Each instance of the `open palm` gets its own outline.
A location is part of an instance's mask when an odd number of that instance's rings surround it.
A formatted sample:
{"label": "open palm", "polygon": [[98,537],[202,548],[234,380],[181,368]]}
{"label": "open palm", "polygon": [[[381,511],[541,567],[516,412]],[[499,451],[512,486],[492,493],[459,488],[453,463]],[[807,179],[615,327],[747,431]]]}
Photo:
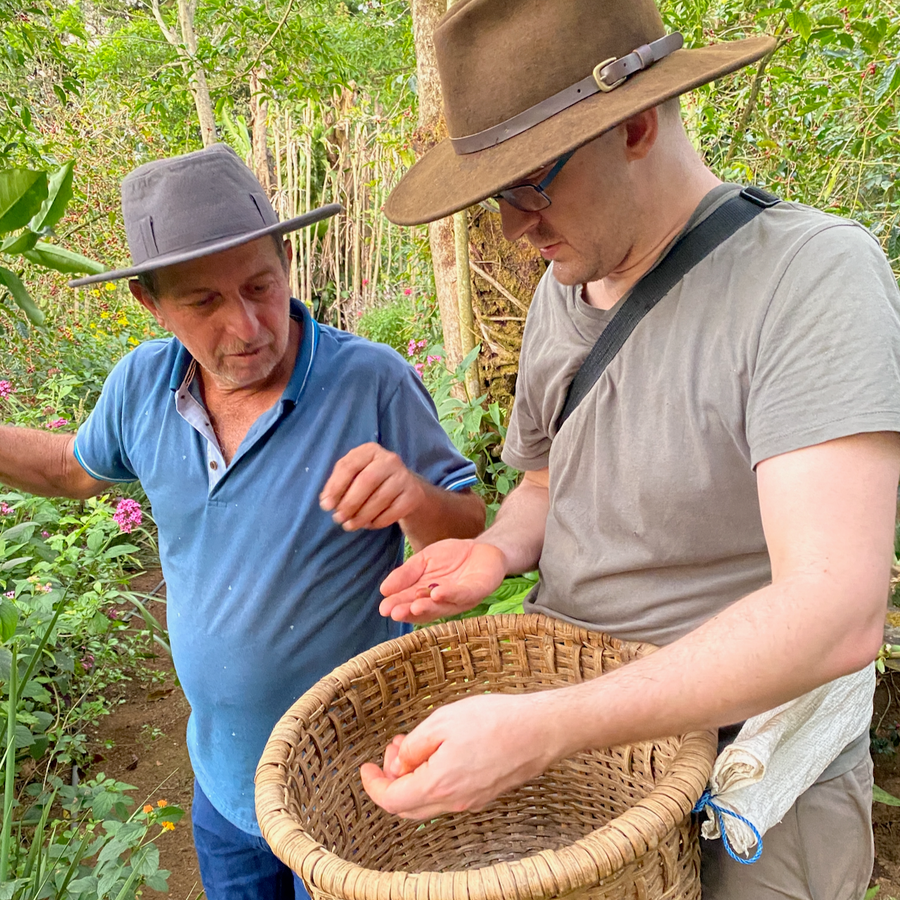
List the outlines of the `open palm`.
{"label": "open palm", "polygon": [[498,587],[507,573],[506,558],[496,546],[471,540],[450,539],[434,543],[413,556],[381,583],[381,591],[385,598],[380,605],[380,613],[397,621],[424,623],[471,609]]}

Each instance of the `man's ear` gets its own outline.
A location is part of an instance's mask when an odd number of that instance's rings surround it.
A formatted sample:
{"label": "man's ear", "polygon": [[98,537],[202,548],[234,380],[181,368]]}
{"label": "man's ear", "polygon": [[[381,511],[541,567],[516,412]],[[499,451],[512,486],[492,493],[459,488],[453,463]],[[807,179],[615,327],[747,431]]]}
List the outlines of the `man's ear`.
{"label": "man's ear", "polygon": [[167,325],[157,305],[155,300],[148,290],[136,278],[128,281],[129,290],[137,301],[146,309],[147,309],[161,327],[166,330],[170,330]]}
{"label": "man's ear", "polygon": [[284,238],[284,248],[289,269],[292,262],[293,256],[293,249],[292,244],[289,238]]}
{"label": "man's ear", "polygon": [[659,118],[657,108],[652,107],[627,119],[622,126],[625,131],[626,142],[625,147],[626,157],[629,162],[644,159],[650,152],[654,146],[659,135]]}

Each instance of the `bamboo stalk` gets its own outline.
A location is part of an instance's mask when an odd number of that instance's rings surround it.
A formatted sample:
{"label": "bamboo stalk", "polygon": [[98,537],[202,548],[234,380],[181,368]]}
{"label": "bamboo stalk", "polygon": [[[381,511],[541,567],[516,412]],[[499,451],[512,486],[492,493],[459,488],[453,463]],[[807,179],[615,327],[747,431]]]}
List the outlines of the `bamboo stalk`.
{"label": "bamboo stalk", "polygon": [[[471,277],[469,267],[468,213],[464,210],[453,215],[456,255],[457,260],[458,302],[463,359],[473,350],[476,344],[472,300]],[[477,359],[472,361],[465,374],[465,388],[470,402],[479,396],[479,380]]]}

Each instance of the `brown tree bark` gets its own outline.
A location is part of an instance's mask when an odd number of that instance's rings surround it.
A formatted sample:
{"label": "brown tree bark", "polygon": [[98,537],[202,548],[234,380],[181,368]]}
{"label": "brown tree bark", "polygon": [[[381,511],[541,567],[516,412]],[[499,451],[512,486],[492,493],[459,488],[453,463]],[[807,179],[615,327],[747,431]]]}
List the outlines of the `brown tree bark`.
{"label": "brown tree bark", "polygon": [[264,73],[264,66],[252,69],[249,76],[252,144],[252,168],[268,196],[272,197],[275,182],[274,161],[268,145],[268,104],[261,92],[260,78]]}
{"label": "brown tree bark", "polygon": [[[411,0],[413,32],[417,63],[417,85],[419,104],[418,126],[414,138],[415,155],[420,156],[446,136],[446,126],[443,119],[440,85],[432,36],[437,22],[447,9],[447,0]],[[438,305],[441,317],[446,363],[454,371],[463,358],[459,315],[455,241],[453,219],[450,217],[430,224],[428,227]]]}
{"label": "brown tree bark", "polygon": [[525,239],[510,244],[502,235],[499,216],[476,207],[469,215],[470,265],[473,275],[473,304],[476,328],[481,340],[480,371],[489,402],[498,402],[507,413],[511,408],[514,394],[525,319],[534,291],[547,266],[539,254]]}
{"label": "brown tree bark", "polygon": [[198,44],[194,21],[198,0],[177,0],[178,24],[180,34],[167,25],[162,15],[158,0],[151,0],[151,9],[159,27],[166,40],[173,46],[179,58],[195,103],[203,146],[205,147],[217,142],[215,120],[206,74],[197,57]]}

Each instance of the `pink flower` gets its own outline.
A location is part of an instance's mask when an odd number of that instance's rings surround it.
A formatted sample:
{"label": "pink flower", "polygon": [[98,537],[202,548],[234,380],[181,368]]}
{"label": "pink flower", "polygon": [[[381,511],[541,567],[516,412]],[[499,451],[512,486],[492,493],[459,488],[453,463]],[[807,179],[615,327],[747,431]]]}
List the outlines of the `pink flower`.
{"label": "pink flower", "polygon": [[7,399],[16,391],[8,380],[0,380],[0,399]]}
{"label": "pink flower", "polygon": [[405,289],[404,290],[404,294],[408,296],[412,294],[412,290],[411,288],[407,288]]}
{"label": "pink flower", "polygon": [[110,620],[115,621],[119,619],[119,614],[118,610],[114,608],[111,608],[106,611],[106,615]]}
{"label": "pink flower", "polygon": [[407,353],[409,357],[414,356],[418,346],[415,340],[411,339],[408,344]]}
{"label": "pink flower", "polygon": [[82,666],[85,671],[89,671],[94,667],[95,661],[94,655],[90,653],[87,653],[82,657],[81,662]]}
{"label": "pink flower", "polygon": [[124,499],[118,502],[113,518],[119,526],[121,531],[125,533],[130,533],[135,526],[139,527],[142,523],[142,513],[140,504],[136,501],[132,499]]}
{"label": "pink flower", "polygon": [[442,357],[439,355],[428,355],[426,361],[429,364],[441,361]]}
{"label": "pink flower", "polygon": [[14,514],[14,510],[4,501],[0,501],[0,515],[4,516],[8,516]]}
{"label": "pink flower", "polygon": [[363,279],[362,281],[362,285],[364,286],[368,285],[369,281],[368,279]]}
{"label": "pink flower", "polygon": [[13,599],[15,596],[15,591],[12,590],[10,591],[5,592],[4,596],[8,598]]}
{"label": "pink flower", "polygon": [[46,530],[42,530],[41,532],[41,536],[46,539],[50,537],[50,533]]}
{"label": "pink flower", "polygon": [[424,363],[417,363],[414,367],[419,376],[423,378],[424,370]]}
{"label": "pink flower", "polygon": [[51,422],[45,423],[44,427],[48,429],[57,429],[62,427],[68,424],[68,420],[64,418],[59,418]]}

